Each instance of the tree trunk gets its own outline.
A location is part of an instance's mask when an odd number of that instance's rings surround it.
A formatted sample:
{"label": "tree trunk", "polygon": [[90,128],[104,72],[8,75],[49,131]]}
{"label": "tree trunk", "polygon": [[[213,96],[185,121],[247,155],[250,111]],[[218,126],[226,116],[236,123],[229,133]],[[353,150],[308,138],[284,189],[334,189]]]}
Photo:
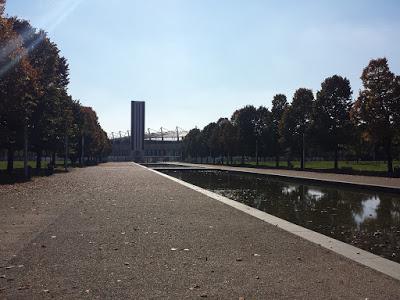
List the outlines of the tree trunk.
{"label": "tree trunk", "polygon": [[14,154],[14,149],[11,148],[13,147],[9,147],[7,153],[7,173],[11,175],[13,171]]}
{"label": "tree trunk", "polygon": [[64,164],[64,168],[66,172],[68,169],[68,135],[65,135],[65,149]]}
{"label": "tree trunk", "polygon": [[256,164],[258,167],[259,163],[258,148],[258,140],[256,140]]}
{"label": "tree trunk", "polygon": [[82,167],[84,163],[84,146],[85,142],[84,137],[82,134],[81,143],[81,154],[80,163]]}
{"label": "tree trunk", "polygon": [[26,124],[25,123],[24,130],[24,151],[23,149],[24,157],[24,175],[26,179],[29,177],[28,162],[28,128]]}
{"label": "tree trunk", "polygon": [[386,148],[387,160],[387,164],[388,174],[391,175],[393,174],[393,164],[392,149],[392,140],[391,138],[387,141]]}
{"label": "tree trunk", "polygon": [[39,150],[37,151],[36,152],[36,167],[37,171],[40,171],[41,167],[42,153],[42,152],[43,151]]}
{"label": "tree trunk", "polygon": [[338,147],[339,146],[335,145],[334,160],[334,169],[337,170],[338,170]]}
{"label": "tree trunk", "polygon": [[56,152],[54,152],[56,151],[52,152],[51,160],[51,164],[53,167],[54,169],[56,165]]}
{"label": "tree trunk", "polygon": [[277,169],[278,168],[280,163],[279,159],[280,159],[279,155],[280,154],[276,155],[275,159],[276,165]]}
{"label": "tree trunk", "polygon": [[287,167],[291,169],[292,168],[291,159],[292,161],[291,155],[292,157],[291,149],[288,153],[287,160]]}
{"label": "tree trunk", "polygon": [[305,136],[303,132],[302,137],[302,144],[301,142],[302,147],[301,160],[301,170],[304,170],[305,158]]}

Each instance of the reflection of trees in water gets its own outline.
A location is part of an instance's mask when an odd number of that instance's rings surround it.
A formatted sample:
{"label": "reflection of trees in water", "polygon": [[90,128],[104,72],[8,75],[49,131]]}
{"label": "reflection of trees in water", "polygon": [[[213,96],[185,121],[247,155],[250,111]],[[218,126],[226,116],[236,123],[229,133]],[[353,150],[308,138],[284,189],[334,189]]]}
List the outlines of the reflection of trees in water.
{"label": "reflection of trees in water", "polygon": [[392,219],[398,224],[400,224],[400,201],[392,201],[393,208],[392,213]]}
{"label": "reflection of trees in water", "polygon": [[[183,172],[178,175],[181,179],[204,188],[212,190],[227,197],[292,222],[381,255],[400,262],[400,201],[399,196],[383,193],[375,194],[355,191],[347,188],[338,189],[333,186],[324,187],[312,185],[306,185],[248,174],[244,175],[233,173],[211,171],[213,172]],[[399,256],[399,258],[392,258],[392,252]]]}
{"label": "reflection of trees in water", "polygon": [[[380,203],[376,211],[377,215],[377,221],[380,226],[385,227],[389,227],[393,226],[393,225],[398,225],[398,221],[397,224],[396,224],[396,220],[392,217],[392,213],[395,211],[394,202],[399,202],[394,200],[392,197],[382,196],[381,199]],[[398,210],[398,205],[397,208]]]}
{"label": "reflection of trees in water", "polygon": [[375,221],[379,227],[391,226],[399,223],[400,213],[400,205],[397,197],[370,195],[352,191],[347,189],[336,189],[332,187],[307,186],[268,178],[264,178],[254,175],[212,171],[210,172],[182,172],[180,178],[202,187],[214,190],[246,204],[301,224],[317,222],[326,226],[343,227],[350,227],[358,230],[368,223],[369,228]]}

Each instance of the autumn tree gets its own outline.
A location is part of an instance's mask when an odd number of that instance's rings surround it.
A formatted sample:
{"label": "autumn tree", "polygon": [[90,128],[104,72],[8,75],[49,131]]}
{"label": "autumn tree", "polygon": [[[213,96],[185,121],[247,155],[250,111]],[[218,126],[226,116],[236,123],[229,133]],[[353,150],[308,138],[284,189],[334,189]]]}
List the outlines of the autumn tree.
{"label": "autumn tree", "polygon": [[37,104],[37,98],[38,92],[36,78],[37,80],[37,73],[26,57],[26,49],[24,49],[21,37],[14,31],[13,24],[13,20],[2,17],[0,17],[0,96],[1,105],[0,118],[1,144],[7,149],[8,157],[7,169],[10,174],[13,170],[14,152],[18,149],[24,148],[25,155],[24,166],[26,172],[27,170],[27,137],[32,114]]}
{"label": "autumn tree", "polygon": [[319,146],[320,145],[326,152],[334,151],[334,168],[338,170],[338,155],[339,147],[349,141],[351,132],[350,110],[352,103],[352,93],[349,80],[337,75],[325,79],[321,85],[321,90],[317,92],[316,100],[314,104],[313,118],[312,119],[313,136]]}
{"label": "autumn tree", "polygon": [[3,16],[5,8],[5,0],[0,0],[0,17]]}
{"label": "autumn tree", "polygon": [[90,108],[83,107],[68,94],[69,72],[67,60],[60,56],[60,52],[56,44],[50,41],[45,32],[32,27],[28,21],[12,18],[4,17],[5,0],[0,0],[0,148],[7,149],[8,157],[7,169],[10,173],[13,168],[14,151],[24,149],[24,166],[27,171],[27,151],[35,151],[37,155],[37,168],[40,168],[41,156],[44,151],[52,153],[52,163],[55,164],[56,153],[64,155],[64,163],[66,167],[69,153],[71,160],[75,159],[78,152],[83,153],[83,143],[79,142],[87,138],[86,156],[99,161],[111,151],[111,145],[106,134],[98,122],[96,113]]}
{"label": "autumn tree", "polygon": [[82,152],[85,157],[89,160],[96,160],[101,154],[104,144],[103,145],[104,140],[102,138],[103,132],[98,122],[98,118],[96,112],[90,107],[81,106],[81,115],[83,118],[83,123],[82,121],[83,126],[81,129],[81,133],[83,137],[81,147]]}
{"label": "autumn tree", "polygon": [[399,130],[400,126],[399,118],[400,112],[399,79],[389,69],[387,58],[378,58],[370,61],[368,65],[363,71],[361,77],[364,89],[360,91],[359,97],[354,104],[352,111],[352,115],[353,119],[356,123],[364,128],[364,137],[369,140],[381,142],[385,150],[387,158],[387,169],[389,174],[393,174],[393,157],[392,153],[393,141]]}
{"label": "autumn tree", "polygon": [[82,149],[81,150],[82,136],[82,129],[84,125],[84,121],[82,109],[81,110],[82,106],[79,101],[74,100],[70,103],[70,107],[72,114],[72,122],[69,133],[69,144],[68,155],[70,160],[74,163],[78,161],[81,157]]}
{"label": "autumn tree", "polygon": [[32,116],[31,137],[33,149],[36,153],[37,161],[37,168],[41,169],[41,161],[42,151],[45,149],[52,152],[52,164],[55,165],[55,153],[60,151],[68,137],[67,133],[71,124],[71,119],[70,100],[67,94],[67,86],[69,82],[69,74],[68,65],[65,58],[61,57],[57,45],[50,41],[45,33],[34,28],[26,21],[13,18],[13,25],[14,29],[22,38],[24,48],[27,49],[27,58],[35,69],[38,75],[38,85],[42,95],[37,100],[37,105]]}

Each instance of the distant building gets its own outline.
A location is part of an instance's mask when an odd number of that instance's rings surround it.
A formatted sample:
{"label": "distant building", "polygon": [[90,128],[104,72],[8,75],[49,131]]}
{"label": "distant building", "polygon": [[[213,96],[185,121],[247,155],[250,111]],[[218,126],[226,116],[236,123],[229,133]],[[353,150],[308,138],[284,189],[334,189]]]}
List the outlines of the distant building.
{"label": "distant building", "polygon": [[144,150],[145,118],[145,102],[141,101],[131,101],[131,155],[134,161],[143,161],[144,155]]}
{"label": "distant building", "polygon": [[110,137],[112,144],[112,154],[109,156],[109,160],[116,161],[154,162],[171,161],[177,161],[182,159],[182,140],[187,132],[182,130],[169,131],[162,127],[159,131],[150,132],[149,128],[146,134],[145,127],[145,102],[141,101],[131,101],[131,130],[124,133],[120,132],[116,134],[112,133]]}

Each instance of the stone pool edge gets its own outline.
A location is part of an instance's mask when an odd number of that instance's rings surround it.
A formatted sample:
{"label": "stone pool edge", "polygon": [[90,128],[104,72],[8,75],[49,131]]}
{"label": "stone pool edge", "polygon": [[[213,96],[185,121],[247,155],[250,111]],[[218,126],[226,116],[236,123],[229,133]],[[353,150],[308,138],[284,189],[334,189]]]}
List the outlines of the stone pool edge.
{"label": "stone pool edge", "polygon": [[363,265],[373,269],[400,281],[400,264],[381,257],[364,250],[329,237],[319,233],[287,221],[241,203],[194,185],[155,170],[149,168],[139,164],[134,163],[134,164],[146,169],[157,174],[198,192],[250,215],[277,227],[323,247]]}

